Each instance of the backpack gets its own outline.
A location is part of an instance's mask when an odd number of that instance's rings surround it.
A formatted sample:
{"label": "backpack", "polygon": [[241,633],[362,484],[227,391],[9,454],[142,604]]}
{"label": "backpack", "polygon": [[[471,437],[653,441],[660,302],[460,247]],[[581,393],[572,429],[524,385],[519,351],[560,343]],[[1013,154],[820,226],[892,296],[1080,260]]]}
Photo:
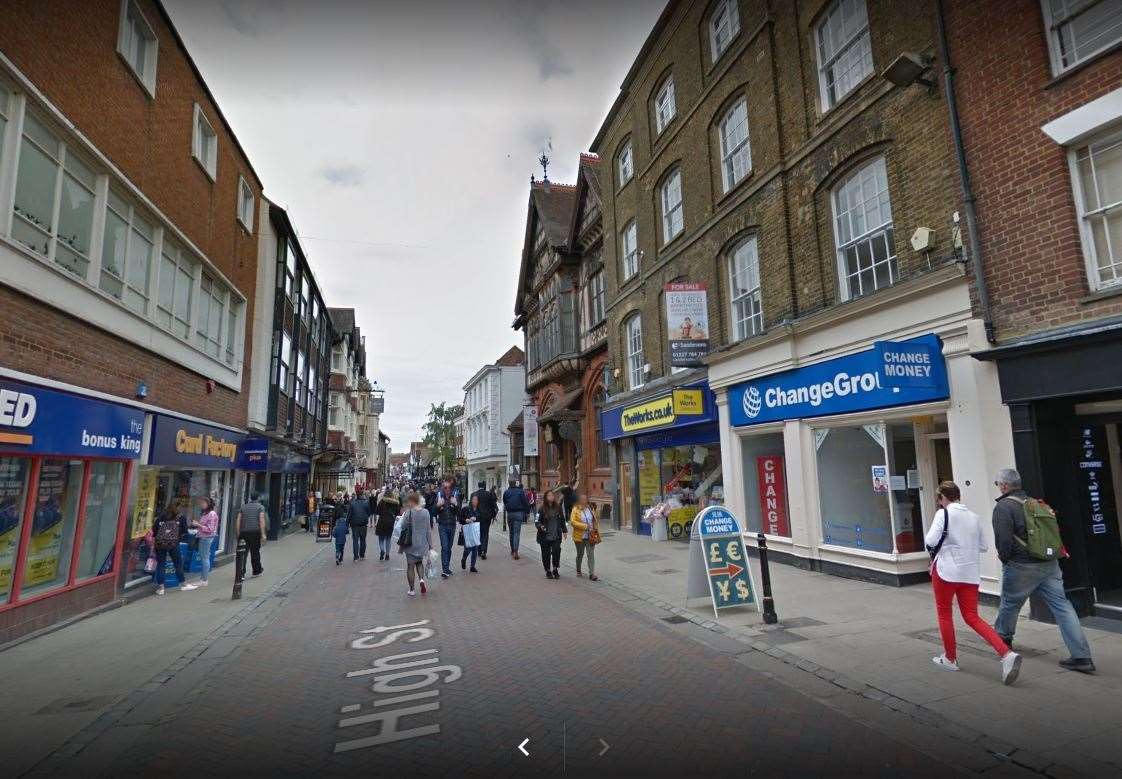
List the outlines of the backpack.
{"label": "backpack", "polygon": [[176,548],[179,542],[180,528],[178,517],[171,516],[160,519],[157,526],[155,537],[155,545],[157,549],[171,549]]}
{"label": "backpack", "polygon": [[1008,496],[1022,505],[1026,530],[1027,540],[1014,535],[1015,539],[1032,558],[1043,561],[1057,560],[1065,555],[1057,518],[1054,510],[1042,501],[1034,498],[1023,500],[1016,497]]}

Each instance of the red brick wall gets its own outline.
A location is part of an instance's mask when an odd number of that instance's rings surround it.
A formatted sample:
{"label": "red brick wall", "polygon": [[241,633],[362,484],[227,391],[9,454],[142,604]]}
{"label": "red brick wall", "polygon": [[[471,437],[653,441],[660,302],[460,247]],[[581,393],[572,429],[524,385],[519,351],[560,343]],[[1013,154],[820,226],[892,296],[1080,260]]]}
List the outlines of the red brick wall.
{"label": "red brick wall", "polygon": [[[249,365],[257,259],[257,236],[246,232],[235,217],[239,174],[252,185],[260,208],[261,185],[225,127],[155,2],[138,0],[141,10],[158,37],[158,66],[155,98],[151,98],[116,52],[120,0],[87,0],[79,4],[62,0],[13,0],[5,3],[0,31],[0,51],[216,265],[247,299],[244,362]],[[219,390],[208,396],[204,378],[100,331],[92,331],[70,317],[25,300],[21,304],[9,290],[2,290],[4,316],[0,322],[0,365],[130,397],[139,379],[151,385],[150,402],[230,424],[245,424],[248,371],[243,373],[242,394]],[[212,182],[191,155],[193,105],[200,104],[218,135],[217,181]],[[32,307],[33,315],[16,328],[8,306]]]}
{"label": "red brick wall", "polygon": [[112,601],[115,594],[116,576],[109,576],[102,580],[20,606],[0,612],[0,645]]}
{"label": "red brick wall", "polygon": [[1117,51],[1057,79],[1053,79],[1039,0],[1005,0],[1001,3],[954,0],[946,5],[951,60],[957,71],[956,89],[969,167],[975,190],[986,271],[999,340],[1070,323],[1122,314],[1122,296],[1091,299],[1066,152],[1040,130],[1042,125],[1122,85],[1122,52]]}

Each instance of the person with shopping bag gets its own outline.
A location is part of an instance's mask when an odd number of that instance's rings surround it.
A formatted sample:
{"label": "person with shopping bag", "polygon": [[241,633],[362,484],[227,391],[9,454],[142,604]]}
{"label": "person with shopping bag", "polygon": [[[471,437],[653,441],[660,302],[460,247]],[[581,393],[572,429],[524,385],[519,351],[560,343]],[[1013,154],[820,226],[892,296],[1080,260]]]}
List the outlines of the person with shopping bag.
{"label": "person with shopping bag", "polygon": [[415,584],[418,579],[422,595],[427,593],[424,567],[430,552],[434,551],[431,536],[431,526],[429,512],[421,506],[421,497],[415,491],[407,497],[407,507],[398,540],[398,549],[406,555],[406,574],[408,585],[407,595],[415,596]]}
{"label": "person with shopping bag", "polygon": [[470,572],[478,573],[476,565],[481,543],[481,522],[484,515],[479,494],[475,493],[471,497],[470,503],[463,508],[460,515],[461,527],[459,537],[459,542],[464,548],[461,563],[461,568],[466,570],[469,554],[471,558]]}
{"label": "person with shopping bag", "polygon": [[590,506],[585,495],[581,492],[576,497],[569,519],[573,537],[576,547],[576,573],[578,577],[583,577],[582,568],[582,560],[587,555],[589,578],[592,582],[598,580],[595,571],[594,548],[601,540],[597,517],[594,507]]}

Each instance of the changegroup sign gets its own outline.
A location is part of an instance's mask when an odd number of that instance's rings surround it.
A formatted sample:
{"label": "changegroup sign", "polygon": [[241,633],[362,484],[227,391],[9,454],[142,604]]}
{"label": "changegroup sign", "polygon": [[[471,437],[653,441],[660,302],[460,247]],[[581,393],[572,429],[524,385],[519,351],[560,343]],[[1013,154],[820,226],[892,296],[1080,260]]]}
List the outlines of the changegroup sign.
{"label": "changegroup sign", "polygon": [[707,305],[707,289],[705,284],[689,283],[672,283],[664,286],[664,290],[670,350],[670,362],[672,367],[695,367],[701,365],[709,350],[709,333]]}
{"label": "changegroup sign", "polygon": [[948,399],[949,391],[946,369],[938,337],[929,334],[913,340],[901,342],[880,342],[869,350],[736,385],[729,390],[730,420],[735,427],[784,420],[823,416]]}

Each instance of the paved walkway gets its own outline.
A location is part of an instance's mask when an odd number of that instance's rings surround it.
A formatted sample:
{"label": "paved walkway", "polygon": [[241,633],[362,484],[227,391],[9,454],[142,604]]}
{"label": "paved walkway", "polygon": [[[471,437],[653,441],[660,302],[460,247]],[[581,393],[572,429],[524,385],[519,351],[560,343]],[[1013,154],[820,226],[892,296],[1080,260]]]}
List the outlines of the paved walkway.
{"label": "paved walkway", "polygon": [[209,587],[184,593],[170,588],[164,597],[146,597],[119,608],[110,610],[0,652],[0,688],[3,692],[3,714],[9,726],[0,728],[0,753],[6,776],[18,776],[43,759],[112,708],[163,677],[195,649],[258,611],[266,602],[262,594],[276,591],[290,576],[333,544],[315,543],[312,535],[297,533],[263,547],[264,574],[245,580],[242,600],[231,601],[234,565],[225,565],[213,570]]}
{"label": "paved walkway", "polygon": [[100,716],[33,768],[30,775],[121,776],[169,773],[331,776],[679,776],[687,775],[882,776],[1029,775],[983,750],[815,677],[793,676],[785,664],[690,622],[668,623],[664,613],[606,586],[592,586],[571,576],[548,582],[534,559],[513,560],[499,551],[473,575],[457,569],[452,581],[435,581],[428,596],[406,597],[399,559],[335,565],[327,553],[316,557],[279,591],[266,592],[247,623],[217,635]]}
{"label": "paved walkway", "polygon": [[[770,565],[779,625],[765,626],[757,613],[739,609],[723,614],[716,624],[708,601],[685,601],[689,546],[680,542],[658,542],[626,532],[613,532],[596,548],[598,585],[615,588],[659,608],[734,637],[807,673],[834,680],[860,694],[922,719],[941,722],[965,738],[978,738],[992,750],[1032,769],[1061,775],[1068,769],[1096,777],[1122,771],[1122,744],[1117,735],[1122,717],[1122,635],[1087,627],[1099,673],[1091,677],[1059,669],[1057,661],[1068,656],[1056,626],[1021,618],[1016,637],[1017,649],[1026,656],[1017,685],[1001,686],[999,665],[991,649],[956,617],[961,672],[951,674],[934,666],[929,659],[942,651],[929,584],[897,588],[804,571],[788,565]],[[561,562],[570,569],[575,559],[574,546],[566,541]],[[996,609],[981,607],[982,616],[992,622]],[[759,587],[759,562],[753,559],[752,568]],[[536,555],[535,544],[524,550]]]}

